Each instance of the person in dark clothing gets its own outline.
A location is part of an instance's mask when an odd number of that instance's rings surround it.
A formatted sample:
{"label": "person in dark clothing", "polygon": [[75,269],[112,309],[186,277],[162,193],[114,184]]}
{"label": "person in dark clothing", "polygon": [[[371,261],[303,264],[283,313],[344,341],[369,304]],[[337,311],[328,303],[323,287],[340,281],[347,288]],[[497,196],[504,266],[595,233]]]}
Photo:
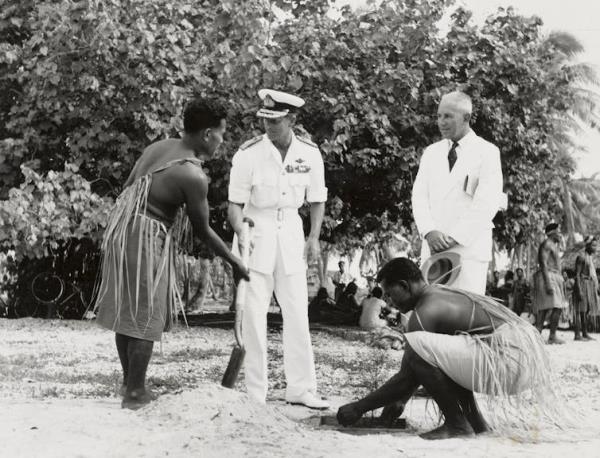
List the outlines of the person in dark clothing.
{"label": "person in dark clothing", "polygon": [[335,303],[332,298],[331,299],[328,292],[325,287],[321,287],[314,298],[310,301],[308,308],[309,322],[326,322],[331,321],[331,315],[335,308]]}
{"label": "person in dark clothing", "polygon": [[501,301],[505,306],[510,307],[512,306],[513,297],[512,296],[514,281],[514,275],[513,271],[509,270],[505,273],[504,280],[504,284],[498,288],[497,288],[495,297]]}
{"label": "person in dark clothing", "polygon": [[513,284],[513,311],[519,316],[524,312],[528,305],[530,301],[529,292],[530,287],[529,283],[525,277],[524,272],[522,268],[517,268],[516,271],[517,277]]}
{"label": "person in dark clothing", "polygon": [[338,312],[342,312],[343,316],[342,319],[344,324],[358,325],[361,312],[361,308],[356,298],[356,294],[358,290],[356,283],[350,282],[346,287],[336,303],[336,308]]}

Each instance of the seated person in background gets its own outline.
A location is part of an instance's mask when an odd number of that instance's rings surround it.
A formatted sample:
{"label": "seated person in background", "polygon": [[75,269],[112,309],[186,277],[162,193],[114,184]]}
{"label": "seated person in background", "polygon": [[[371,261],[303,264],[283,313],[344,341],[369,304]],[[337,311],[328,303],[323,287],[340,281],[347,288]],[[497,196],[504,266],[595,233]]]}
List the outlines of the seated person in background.
{"label": "seated person in background", "polygon": [[332,281],[335,286],[335,290],[334,297],[335,301],[337,302],[345,290],[348,284],[354,281],[354,279],[345,269],[345,261],[339,261],[338,266],[340,270],[333,275]]}
{"label": "seated person in background", "polygon": [[320,287],[316,295],[309,304],[308,311],[309,321],[313,322],[322,321],[327,321],[335,307],[335,302],[330,297],[326,287]]}
{"label": "seated person in background", "polygon": [[356,295],[358,288],[355,282],[350,282],[345,288],[343,292],[337,302],[337,307],[340,309],[345,310],[349,312],[355,312],[360,310],[360,306],[357,301]]}
{"label": "seated person in background", "polygon": [[504,305],[512,309],[513,301],[512,295],[514,280],[514,275],[513,271],[509,270],[505,273],[504,282],[501,286],[496,289],[496,293],[495,298],[500,300]]}
{"label": "seated person in background", "polygon": [[336,308],[338,311],[343,313],[344,317],[340,324],[347,324],[358,325],[359,318],[361,313],[361,306],[359,305],[355,296],[358,290],[356,283],[350,282],[346,287],[344,291],[339,298],[336,304]]}
{"label": "seated person in background", "polygon": [[381,314],[387,308],[387,304],[381,299],[383,294],[382,290],[379,286],[375,286],[371,292],[371,295],[363,300],[361,304],[362,310],[358,325],[363,329],[368,330],[389,326],[387,320],[381,318]]}

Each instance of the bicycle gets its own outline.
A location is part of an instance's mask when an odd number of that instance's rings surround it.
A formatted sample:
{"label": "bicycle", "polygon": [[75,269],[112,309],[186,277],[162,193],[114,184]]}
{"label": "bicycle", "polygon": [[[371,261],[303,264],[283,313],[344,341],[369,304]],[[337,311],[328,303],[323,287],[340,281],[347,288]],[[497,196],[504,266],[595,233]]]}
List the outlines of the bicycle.
{"label": "bicycle", "polygon": [[73,282],[65,280],[52,272],[41,272],[34,277],[31,283],[31,292],[34,299],[34,303],[30,311],[29,316],[39,316],[40,309],[40,305],[45,306],[45,318],[51,318],[56,317],[60,319],[89,319],[93,313],[89,310],[90,306],[90,302],[86,300],[83,290]]}

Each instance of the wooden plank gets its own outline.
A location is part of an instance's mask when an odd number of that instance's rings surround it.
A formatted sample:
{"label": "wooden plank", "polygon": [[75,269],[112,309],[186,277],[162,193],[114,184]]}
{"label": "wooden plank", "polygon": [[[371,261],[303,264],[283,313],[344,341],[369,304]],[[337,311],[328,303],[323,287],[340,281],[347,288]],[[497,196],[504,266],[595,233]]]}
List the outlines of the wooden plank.
{"label": "wooden plank", "polygon": [[388,430],[392,431],[402,429],[406,429],[406,418],[398,418],[390,425],[384,424],[381,417],[377,417],[365,416],[361,418],[355,423],[348,427],[344,427],[338,423],[336,416],[322,416],[320,419],[320,426],[332,426],[342,428],[345,430],[358,430],[367,429],[371,430],[375,429],[380,430]]}

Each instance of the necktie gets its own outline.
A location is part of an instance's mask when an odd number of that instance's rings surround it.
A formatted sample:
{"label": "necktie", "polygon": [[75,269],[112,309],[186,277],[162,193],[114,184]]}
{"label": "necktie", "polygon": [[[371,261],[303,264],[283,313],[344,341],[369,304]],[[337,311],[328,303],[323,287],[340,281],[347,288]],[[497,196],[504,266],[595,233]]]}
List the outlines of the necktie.
{"label": "necktie", "polygon": [[448,153],[448,157],[449,169],[451,171],[457,159],[457,156],[456,149],[459,144],[457,142],[453,142],[451,147]]}

